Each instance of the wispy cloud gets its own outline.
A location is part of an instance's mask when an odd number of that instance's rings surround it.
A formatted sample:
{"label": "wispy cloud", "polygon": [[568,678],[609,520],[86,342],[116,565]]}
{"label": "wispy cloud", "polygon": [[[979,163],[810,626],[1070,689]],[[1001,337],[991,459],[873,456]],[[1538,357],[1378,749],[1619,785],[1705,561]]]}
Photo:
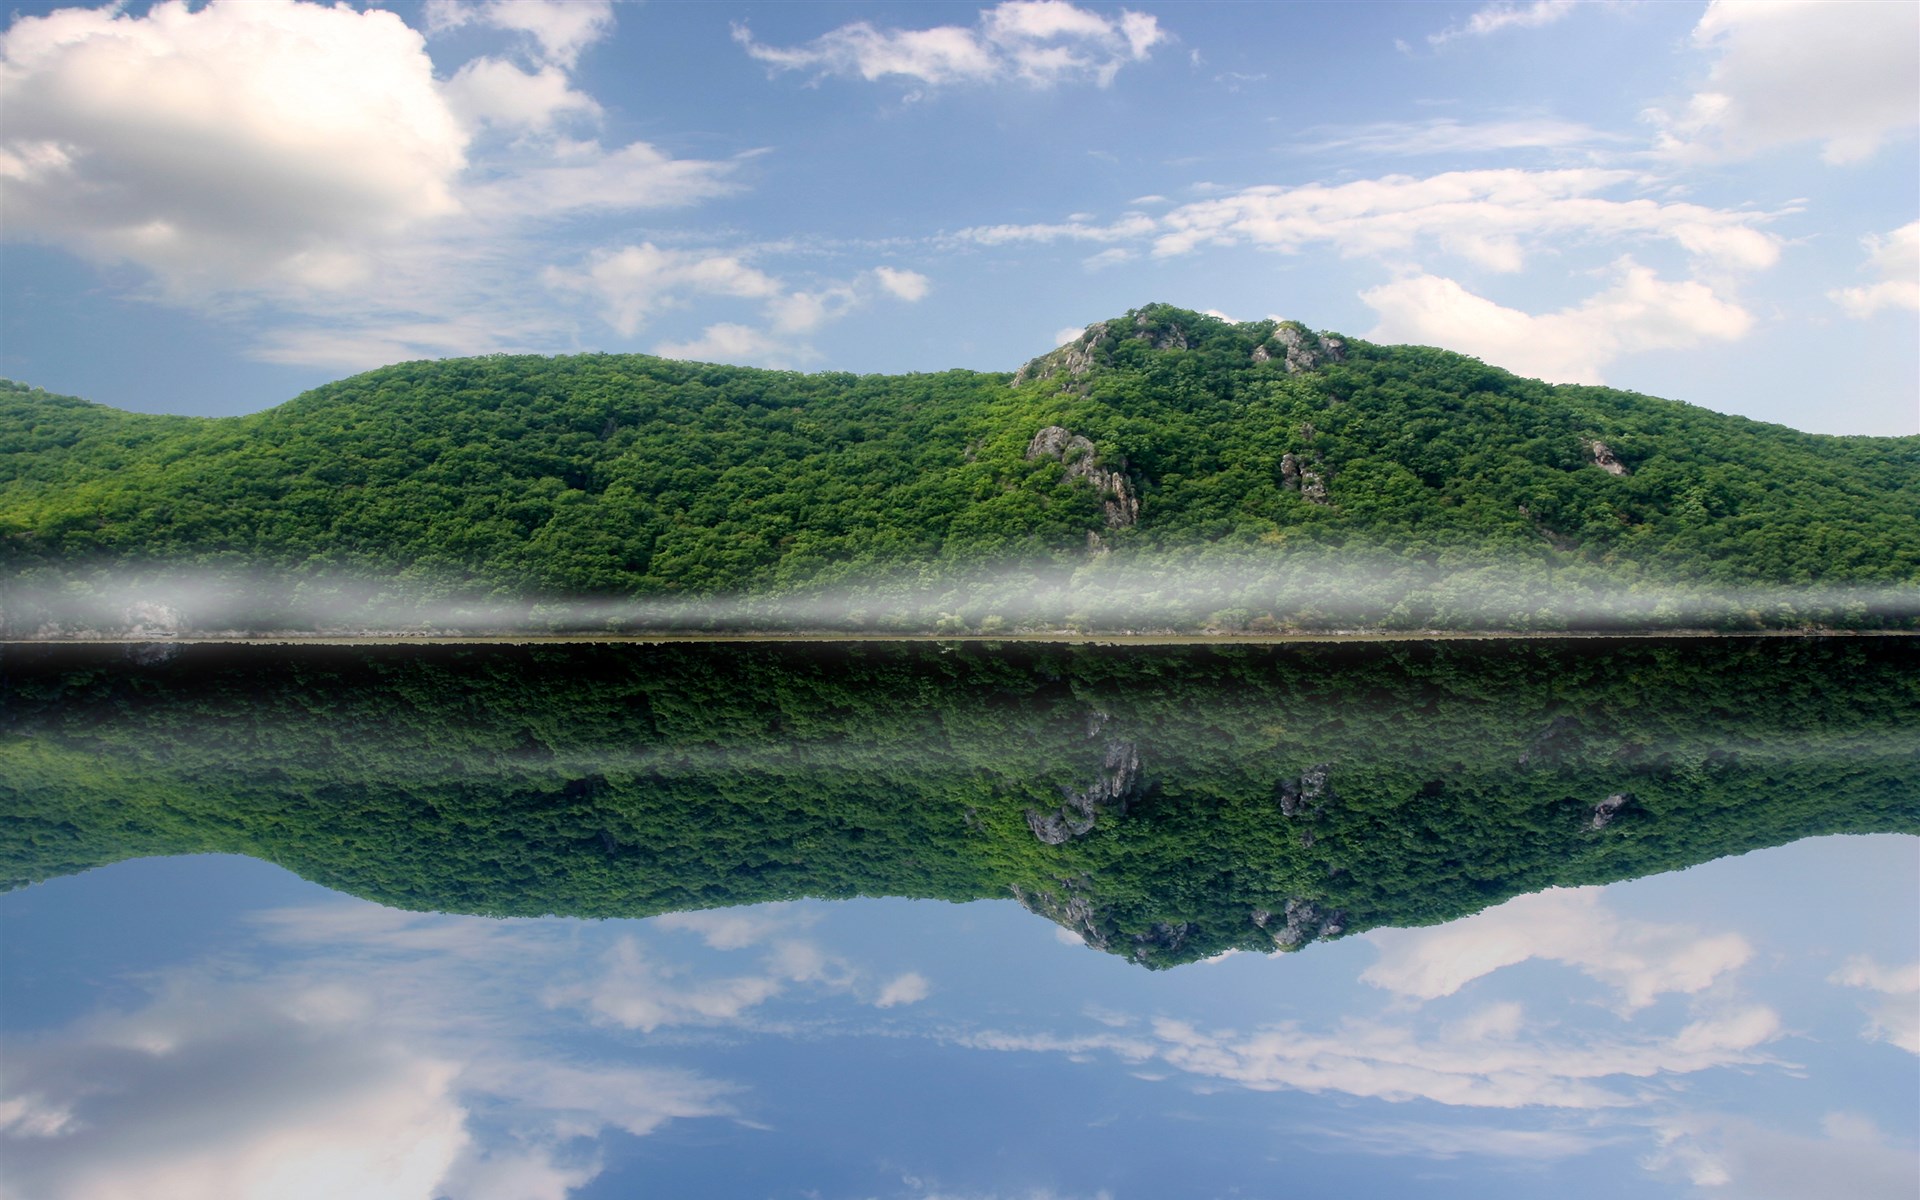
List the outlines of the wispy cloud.
{"label": "wispy cloud", "polygon": [[1436,47],[1464,38],[1489,36],[1506,30],[1539,28],[1556,23],[1571,15],[1579,0],[1534,0],[1530,3],[1500,2],[1486,5],[1475,12],[1464,22],[1428,36],[1428,42]]}
{"label": "wispy cloud", "polygon": [[750,56],[777,71],[797,70],[873,81],[892,78],[928,87],[1009,80],[1040,88],[1081,81],[1108,87],[1122,67],[1147,60],[1153,48],[1169,39],[1154,16],[1126,10],[1111,18],[1062,0],[1009,0],[981,12],[974,27],[948,25],[919,29],[882,28],[864,20],[840,27],[800,46],[778,47],[759,42],[745,24],[735,24],[732,35]]}

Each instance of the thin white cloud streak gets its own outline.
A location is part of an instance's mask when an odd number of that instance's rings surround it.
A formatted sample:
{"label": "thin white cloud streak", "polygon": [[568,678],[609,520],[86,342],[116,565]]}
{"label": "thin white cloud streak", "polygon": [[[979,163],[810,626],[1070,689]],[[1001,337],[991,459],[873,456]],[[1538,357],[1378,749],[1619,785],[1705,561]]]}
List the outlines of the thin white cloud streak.
{"label": "thin white cloud streak", "polygon": [[1380,950],[1380,957],[1359,975],[1362,982],[1422,1001],[1453,995],[1467,984],[1505,967],[1534,959],[1563,963],[1608,986],[1617,994],[1616,1010],[1624,1015],[1645,1008],[1667,993],[1698,994],[1751,959],[1753,948],[1740,934],[1703,935],[1690,928],[1623,919],[1604,907],[1601,887],[1555,888],[1514,899],[1470,917],[1431,929],[1374,931],[1364,936]]}
{"label": "thin white cloud streak", "polygon": [[776,72],[793,70],[872,81],[892,78],[930,87],[1011,80],[1041,89],[1079,81],[1108,87],[1122,67],[1147,60],[1153,48],[1169,39],[1153,16],[1126,10],[1112,19],[1062,0],[1007,0],[981,12],[975,27],[945,26],[914,30],[882,28],[864,20],[837,28],[801,46],[779,47],[758,42],[744,23],[733,26],[733,38],[750,56]]}
{"label": "thin white cloud streak", "polygon": [[1104,226],[1090,221],[969,227],[952,235],[957,242],[986,245],[1072,241],[1149,243],[1157,257],[1184,255],[1205,247],[1255,246],[1293,254],[1324,244],[1347,256],[1387,257],[1437,249],[1489,270],[1512,273],[1523,268],[1529,247],[1547,238],[1602,242],[1652,238],[1674,243],[1696,260],[1723,270],[1753,271],[1772,267],[1779,259],[1779,239],[1757,228],[1777,214],[1717,209],[1684,202],[1608,198],[1603,193],[1650,181],[1634,171],[1594,168],[1539,171],[1509,168],[1448,172],[1425,177],[1398,175],[1333,184],[1263,185],[1180,206],[1159,217],[1134,212]]}
{"label": "thin white cloud streak", "polygon": [[1617,282],[1610,288],[1559,312],[1535,315],[1501,305],[1469,291],[1454,280],[1427,274],[1404,278],[1363,291],[1359,297],[1380,319],[1367,337],[1381,342],[1430,344],[1479,357],[1516,374],[1557,383],[1602,384],[1606,366],[1621,357],[1651,350],[1689,349],[1711,341],[1736,341],[1748,335],[1754,323],[1750,313],[1696,281],[1669,282],[1628,259],[1616,264]]}
{"label": "thin white cloud streak", "polygon": [[1541,1028],[1501,1013],[1498,1021],[1462,1022],[1425,1033],[1405,1018],[1353,1017],[1320,1031],[1292,1021],[1245,1032],[1203,1030],[1185,1021],[1159,1018],[1146,1034],[1016,1034],[993,1031],[957,1035],[957,1043],[978,1049],[1075,1055],[1109,1053],[1130,1064],[1158,1062],[1198,1079],[1236,1085],[1250,1090],[1326,1092],[1398,1102],[1423,1100],[1450,1106],[1507,1109],[1533,1106],[1582,1110],[1626,1108],[1639,1100],[1633,1082],[1773,1061],[1763,1048],[1783,1034],[1779,1016],[1765,1006],[1749,1006],[1693,1020],[1669,1035],[1555,1040]]}
{"label": "thin white cloud streak", "polygon": [[1869,254],[1866,269],[1882,277],[1868,286],[1833,290],[1827,294],[1853,318],[1865,320],[1886,308],[1899,308],[1920,311],[1920,221],[1914,221],[1883,236],[1869,236],[1862,241]]}
{"label": "thin white cloud streak", "polygon": [[1659,128],[1658,152],[1686,161],[1741,159],[1797,143],[1820,142],[1822,160],[1838,166],[1869,160],[1890,138],[1909,133],[1920,121],[1920,4],[1866,0],[1770,0],[1760,3],[1713,0],[1692,33],[1694,45],[1714,56],[1706,84],[1675,112],[1651,108],[1646,115]]}
{"label": "thin white cloud streak", "polygon": [[1485,37],[1510,29],[1535,29],[1559,22],[1572,14],[1578,0],[1532,0],[1531,4],[1505,2],[1490,4],[1476,11],[1464,23],[1428,36],[1430,45],[1439,46],[1468,37]]}
{"label": "thin white cloud streak", "polygon": [[1383,122],[1351,127],[1325,127],[1305,132],[1319,137],[1298,147],[1308,152],[1411,157],[1435,155],[1487,154],[1515,150],[1568,151],[1585,148],[1590,150],[1623,144],[1630,139],[1578,123],[1543,117],[1471,122],[1442,117],[1419,122]]}

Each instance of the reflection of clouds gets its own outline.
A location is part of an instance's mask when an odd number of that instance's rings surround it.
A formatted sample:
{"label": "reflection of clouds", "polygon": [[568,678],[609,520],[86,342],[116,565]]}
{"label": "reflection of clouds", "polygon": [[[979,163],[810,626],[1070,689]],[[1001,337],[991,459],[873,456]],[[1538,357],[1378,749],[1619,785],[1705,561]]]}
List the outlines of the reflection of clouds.
{"label": "reflection of clouds", "polygon": [[1915,1193],[1916,1167],[1912,1150],[1893,1145],[1872,1122],[1852,1114],[1830,1113],[1823,1121],[1821,1138],[1763,1126],[1743,1118],[1703,1114],[1674,1119],[1657,1126],[1659,1149],[1645,1163],[1653,1171],[1680,1175],[1711,1196],[1740,1196],[1745,1200],[1804,1200],[1808,1197],[1846,1197],[1850,1200],[1910,1200]]}
{"label": "reflection of clouds", "polygon": [[1887,998],[1870,1011],[1870,1022],[1864,1034],[1871,1040],[1885,1041],[1915,1054],[1920,1054],[1920,962],[1896,968],[1885,967],[1866,956],[1855,956],[1848,959],[1841,969],[1829,977],[1829,982],[1849,987],[1866,989],[1883,994]]}
{"label": "reflection of clouds", "polygon": [[9,1048],[0,1071],[0,1140],[11,1163],[0,1198],[65,1200],[342,1197],[489,1200],[563,1197],[602,1171],[591,1140],[612,1129],[643,1137],[672,1119],[729,1114],[731,1086],[690,1071],[600,1062],[579,1063],[532,1039],[569,1031],[525,1020],[552,965],[572,954],[581,926],[411,915],[357,903],[279,910],[255,920],[267,940],[298,955],[266,971],[181,970],[170,975],[144,1006],[116,1015],[97,1015]]}
{"label": "reflection of clouds", "polygon": [[1617,990],[1623,1013],[1644,1008],[1665,992],[1698,993],[1723,974],[1743,966],[1752,956],[1751,946],[1739,934],[1701,935],[1689,928],[1622,919],[1601,906],[1601,887],[1557,888],[1514,899],[1476,915],[1437,928],[1374,931],[1365,936],[1382,950],[1380,959],[1360,975],[1364,982],[1424,1001],[1453,994],[1469,982],[1498,969],[1535,958],[1562,962]]}
{"label": "reflection of clouds", "polygon": [[[1260,1091],[1295,1090],[1479,1108],[1623,1109],[1642,1101],[1646,1081],[1772,1061],[1763,1048],[1783,1035],[1780,1017],[1769,1007],[1698,996],[1753,957],[1745,938],[1621,918],[1601,905],[1599,888],[1579,888],[1522,897],[1468,919],[1432,929],[1370,933],[1381,955],[1359,979],[1400,997],[1385,1014],[1352,1013],[1325,1029],[1291,1021],[1236,1032],[1163,1017],[1147,1022],[1140,1033],[1123,1014],[1103,1012],[1097,1019],[1113,1031],[1062,1036],[994,1031],[963,1034],[961,1044],[987,1049],[1060,1053],[1071,1058],[1104,1051],[1134,1066],[1153,1062],[1179,1069],[1193,1083],[1210,1087],[1225,1083]],[[1621,1024],[1612,1033],[1571,1035],[1558,1031],[1558,1021],[1510,1000],[1430,1011],[1424,1007],[1503,967],[1536,958],[1555,959],[1616,991]],[[1693,1013],[1653,1030],[1648,1019],[1628,1023],[1666,992],[1694,995]],[[1511,1143],[1519,1150],[1566,1144],[1537,1138]]]}
{"label": "reflection of clouds", "polygon": [[5,1065],[6,1092],[26,1096],[35,1109],[73,1114],[55,1136],[8,1139],[6,1196],[85,1199],[198,1200],[213,1196],[244,1198],[428,1197],[467,1148],[466,1114],[456,1088],[458,1064],[408,1045],[390,1030],[371,1029],[354,1007],[294,990],[202,980],[178,981],[142,1010],[78,1024],[60,1034],[10,1048]]}

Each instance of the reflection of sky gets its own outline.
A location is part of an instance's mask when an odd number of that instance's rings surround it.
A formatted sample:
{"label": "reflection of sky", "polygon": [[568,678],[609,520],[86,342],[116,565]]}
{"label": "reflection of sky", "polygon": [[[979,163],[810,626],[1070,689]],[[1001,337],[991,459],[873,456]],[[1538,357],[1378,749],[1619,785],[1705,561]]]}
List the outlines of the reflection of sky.
{"label": "reflection of sky", "polygon": [[661,1195],[809,1197],[1140,1197],[1224,1195],[1913,1196],[1920,1177],[1914,1153],[1920,1037],[1920,866],[1913,837],[1822,838],[1633,883],[1544,893],[1441,928],[1376,933],[1280,957],[1241,955],[1155,974],[1088,950],[1012,903],[811,902],[633,921],[499,920],[405,914],[340,897],[251,860],[214,857],[133,862],[0,897],[6,960],[0,1133],[9,1163],[0,1195],[15,1197],[449,1197],[453,1200]]}

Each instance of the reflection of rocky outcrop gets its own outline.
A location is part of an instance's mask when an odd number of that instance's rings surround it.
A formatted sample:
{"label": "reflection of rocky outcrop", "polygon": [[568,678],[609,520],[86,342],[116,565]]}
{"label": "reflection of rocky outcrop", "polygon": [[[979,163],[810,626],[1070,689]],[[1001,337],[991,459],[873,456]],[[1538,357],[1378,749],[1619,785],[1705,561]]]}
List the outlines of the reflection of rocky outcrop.
{"label": "reflection of rocky outcrop", "polygon": [[1601,830],[1611,824],[1619,813],[1633,802],[1634,798],[1630,793],[1613,793],[1594,806],[1588,825],[1589,829],[1595,831]]}
{"label": "reflection of rocky outcrop", "polygon": [[1336,797],[1330,781],[1330,764],[1321,763],[1308,768],[1298,780],[1283,780],[1278,787],[1280,807],[1283,815],[1290,818],[1315,816]]}
{"label": "reflection of rocky outcrop", "polygon": [[1129,741],[1113,740],[1106,744],[1102,773],[1094,782],[1083,790],[1063,789],[1067,801],[1054,812],[1045,814],[1031,809],[1026,813],[1028,826],[1040,841],[1049,845],[1058,845],[1092,831],[1099,813],[1104,811],[1124,816],[1127,805],[1137,792],[1140,783],[1141,763],[1137,746]]}
{"label": "reflection of rocky outcrop", "polygon": [[1301,899],[1287,899],[1283,913],[1276,915],[1266,910],[1254,909],[1251,915],[1252,922],[1271,936],[1277,950],[1294,950],[1312,941],[1335,938],[1345,931],[1347,917],[1344,911],[1336,909],[1324,909],[1314,901]]}
{"label": "reflection of rocky outcrop", "polygon": [[1088,946],[1103,951],[1121,953],[1136,962],[1162,966],[1182,960],[1180,953],[1199,927],[1190,921],[1155,922],[1141,932],[1128,934],[1117,928],[1113,915],[1099,906],[1088,892],[1093,882],[1083,877],[1058,880],[1058,891],[1047,889],[1028,890],[1016,884],[1009,887],[1016,900],[1029,911],[1045,917],[1080,937]]}
{"label": "reflection of rocky outcrop", "polygon": [[1131,527],[1137,522],[1140,506],[1137,494],[1124,469],[1124,459],[1118,469],[1108,467],[1101,459],[1092,441],[1054,424],[1038,431],[1031,440],[1025,456],[1029,461],[1048,456],[1066,464],[1066,478],[1083,480],[1100,494],[1107,528],[1114,529]]}

